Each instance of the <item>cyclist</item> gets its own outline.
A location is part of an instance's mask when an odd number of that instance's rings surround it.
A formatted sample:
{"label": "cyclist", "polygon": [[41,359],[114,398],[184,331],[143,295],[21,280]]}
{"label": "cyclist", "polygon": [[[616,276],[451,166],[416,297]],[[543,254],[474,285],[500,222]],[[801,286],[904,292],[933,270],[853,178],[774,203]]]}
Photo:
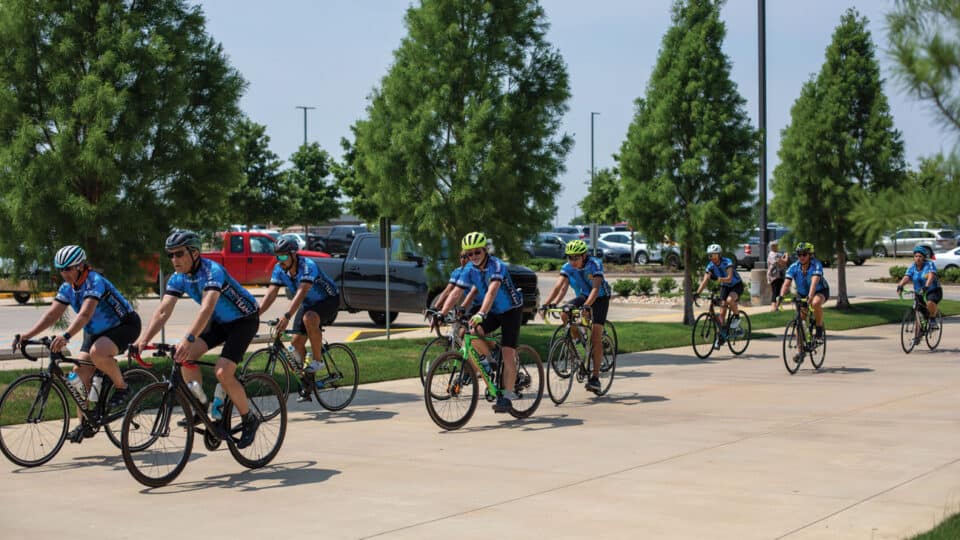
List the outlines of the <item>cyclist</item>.
{"label": "cyclist", "polygon": [[[439,293],[433,301],[430,309],[439,312],[450,294],[456,288],[461,274],[464,270],[469,262],[469,257],[466,252],[461,252],[459,257],[460,265],[451,272],[451,276],[445,289]],[[482,300],[475,295],[470,295],[464,300],[464,304],[471,307],[465,311],[468,315],[472,316],[479,310]],[[439,319],[435,319],[431,324],[434,325],[439,324]],[[469,304],[466,300],[470,300]]]}
{"label": "cyclist", "polygon": [[[448,296],[441,311],[441,317],[447,314],[467,290],[483,298],[479,311],[470,318],[470,327],[482,336],[502,327],[501,343],[503,359],[503,390],[493,407],[495,412],[502,413],[511,411],[512,400],[519,397],[514,391],[517,374],[517,348],[522,317],[522,295],[514,285],[504,262],[488,253],[486,236],[480,232],[470,232],[462,238],[461,248],[468,256],[471,262],[462,269],[456,288]],[[481,355],[481,363],[491,352],[485,340],[477,340],[473,342]]]}
{"label": "cyclist", "polygon": [[[718,280],[721,284],[719,296],[722,302],[720,312],[720,320],[725,322],[728,307],[733,314],[730,324],[730,331],[738,329],[740,323],[738,301],[743,292],[744,287],[743,282],[730,258],[721,257],[721,246],[717,244],[710,244],[706,250],[709,260],[702,280],[694,296],[700,295],[709,280]],[[721,329],[713,348],[718,349],[725,343],[726,329]]]}
{"label": "cyclist", "polygon": [[930,319],[930,330],[936,330],[936,316],[938,312],[938,304],[942,300],[943,292],[939,282],[935,263],[928,259],[933,257],[932,248],[924,245],[918,245],[913,250],[914,263],[908,268],[904,276],[898,284],[896,289],[898,293],[902,293],[905,283],[913,281],[915,294],[921,295],[926,291],[926,305]]}
{"label": "cyclist", "polygon": [[[142,351],[170,317],[177,302],[185,294],[202,306],[176,350],[174,361],[186,365],[183,374],[184,381],[201,383],[201,374],[197,366],[188,364],[198,359],[210,349],[222,344],[223,348],[216,363],[215,376],[242,416],[242,433],[236,447],[245,448],[253,442],[260,420],[249,408],[245,390],[235,376],[237,363],[241,361],[260,324],[256,301],[220,264],[200,256],[200,238],[194,231],[174,229],[165,242],[165,250],[172,263],[175,272],[168,281],[164,296],[149,325],[137,340],[136,346]],[[192,422],[199,423],[199,416],[195,415]],[[220,433],[221,438],[226,438],[228,434]]]}
{"label": "cyclist", "polygon": [[823,313],[823,305],[829,299],[830,293],[829,285],[823,273],[823,265],[815,256],[814,244],[807,242],[799,242],[795,249],[798,259],[787,270],[782,287],[777,299],[777,308],[782,302],[783,296],[789,292],[792,281],[796,281],[798,295],[807,297],[808,304],[813,310],[816,326],[816,338],[823,338],[824,334]]}
{"label": "cyclist", "polygon": [[[564,251],[569,261],[561,267],[560,277],[548,297],[545,305],[553,305],[563,298],[571,283],[577,296],[565,305],[580,308],[591,320],[591,342],[592,372],[585,385],[586,389],[598,394],[601,390],[599,375],[602,360],[602,334],[607,315],[611,293],[611,287],[605,279],[602,262],[598,258],[587,256],[587,244],[579,239],[567,243]],[[568,319],[568,315],[565,311],[562,315],[565,324]],[[574,338],[578,337],[574,326]],[[546,312],[542,307],[544,317]]]}
{"label": "cyclist", "polygon": [[[86,388],[90,388],[94,372],[97,368],[112,380],[115,391],[107,405],[111,409],[119,408],[128,398],[128,390],[115,356],[127,348],[141,330],[141,320],[131,305],[109,280],[89,266],[84,250],[76,245],[68,245],[58,250],[54,258],[54,267],[59,271],[63,281],[49,309],[33,327],[19,335],[19,339],[30,339],[51,326],[60,319],[69,305],[78,314],[62,334],[55,337],[51,344],[52,352],[61,352],[67,345],[72,336],[83,329],[84,337],[77,359],[92,360],[94,366],[79,366],[74,368]],[[95,433],[85,429],[82,422],[68,436],[72,442],[79,443],[83,437],[92,437]]]}
{"label": "cyclist", "polygon": [[[282,333],[292,319],[294,336],[291,341],[295,354],[295,361],[302,362],[306,354],[306,342],[309,338],[314,360],[306,369],[310,374],[324,367],[317,359],[322,359],[322,348],[323,340],[321,320],[334,318],[339,308],[340,298],[336,283],[311,259],[298,254],[299,247],[292,238],[281,237],[276,244],[275,255],[277,262],[273,270],[269,287],[259,307],[259,313],[263,314],[268,310],[275,300],[281,287],[285,287],[292,300],[286,312],[281,316],[276,328],[277,332]],[[310,393],[302,387],[297,402],[311,401]]]}

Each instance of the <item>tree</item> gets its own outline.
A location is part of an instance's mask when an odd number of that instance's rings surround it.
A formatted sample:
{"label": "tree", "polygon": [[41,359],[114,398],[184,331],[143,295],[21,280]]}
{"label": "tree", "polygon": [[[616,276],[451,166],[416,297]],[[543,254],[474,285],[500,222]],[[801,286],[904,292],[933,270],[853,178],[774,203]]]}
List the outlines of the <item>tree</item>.
{"label": "tree", "polygon": [[281,223],[288,219],[293,207],[293,201],[289,193],[285,190],[284,177],[280,169],[282,164],[278,157],[269,147],[270,137],[266,135],[264,126],[245,118],[238,125],[237,134],[243,180],[243,184],[230,194],[229,208],[236,213],[232,220],[250,226],[255,223]]}
{"label": "tree", "polygon": [[316,142],[301,146],[291,157],[292,167],[286,171],[285,180],[286,190],[297,198],[287,219],[279,221],[282,225],[320,223],[328,221],[340,215],[340,207],[338,201],[339,191],[331,178],[328,182],[332,160],[326,151],[322,150]]}
{"label": "tree", "polygon": [[620,186],[619,171],[615,168],[603,168],[595,173],[587,195],[580,203],[586,223],[616,223],[621,221],[618,200],[620,193]]}
{"label": "tree", "polygon": [[792,229],[792,239],[813,242],[821,259],[836,256],[838,274],[836,290],[839,308],[849,307],[845,277],[846,253],[845,245],[862,245],[867,239],[856,232],[850,215],[859,199],[903,182],[905,178],[904,150],[900,132],[895,129],[880,77],[880,73],[866,19],[851,9],[843,15],[827,49],[824,64],[816,78],[805,83],[800,96],[791,111],[791,123],[784,129],[779,152],[780,162],[773,173],[772,188],[775,195],[771,205],[771,212]]}
{"label": "tree", "polygon": [[228,63],[220,46],[205,33],[205,21],[200,8],[179,0],[159,0],[151,2],[36,2],[28,0],[5,0],[0,3],[0,50],[6,51],[0,59],[0,194],[6,234],[0,236],[0,252],[23,261],[39,260],[46,265],[58,247],[72,242],[84,246],[93,265],[104,269],[124,291],[145,281],[137,260],[160,250],[171,225],[203,227],[224,223],[227,196],[241,180],[235,132],[244,81]]}
{"label": "tree", "polygon": [[680,241],[684,268],[684,323],[693,324],[693,272],[698,274],[706,245],[713,242],[729,247],[754,220],[752,188],[757,174],[757,134],[750,126],[744,107],[745,101],[730,78],[730,62],[721,49],[726,29],[719,16],[722,1],[678,0],[672,9],[672,25],[664,36],[658,60],[646,90],[646,98],[637,99],[635,116],[622,147],[619,160],[622,181],[621,211],[623,216],[649,238],[670,237]]}
{"label": "tree", "polygon": [[[342,161],[333,163],[330,170],[336,179],[336,184],[342,194],[350,198],[345,204],[352,214],[370,223],[377,222],[382,213],[372,198],[364,189],[364,184],[357,178],[355,164],[357,153],[354,145],[345,138],[341,138],[340,144],[344,152]],[[355,127],[350,128],[355,131]]]}
{"label": "tree", "polygon": [[466,232],[482,229],[502,253],[521,253],[521,240],[542,229],[555,213],[555,199],[560,187],[556,178],[564,169],[563,160],[573,144],[570,136],[557,134],[570,92],[566,69],[559,52],[544,40],[548,25],[541,5],[525,0],[423,0],[420,6],[408,9],[404,20],[409,33],[394,54],[394,63],[373,94],[365,119],[356,123],[356,178],[377,208],[405,226],[427,255],[439,256],[443,239],[457,243]]}

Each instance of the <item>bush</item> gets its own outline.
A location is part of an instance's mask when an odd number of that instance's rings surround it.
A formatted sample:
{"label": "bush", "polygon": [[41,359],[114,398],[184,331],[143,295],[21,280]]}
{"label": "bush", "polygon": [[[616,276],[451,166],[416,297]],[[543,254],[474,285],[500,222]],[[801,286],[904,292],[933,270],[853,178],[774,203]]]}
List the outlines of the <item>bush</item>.
{"label": "bush", "polygon": [[942,277],[942,281],[950,283],[956,283],[960,282],[960,268],[951,268],[944,271]]}
{"label": "bush", "polygon": [[625,297],[630,295],[636,288],[637,284],[635,280],[629,279],[620,279],[614,283],[612,287],[615,293],[621,296]]}
{"label": "bush", "polygon": [[906,267],[897,265],[889,268],[889,273],[892,278],[899,280],[903,278],[906,272]]}
{"label": "bush", "polygon": [[660,295],[666,295],[670,294],[673,290],[677,288],[677,283],[675,279],[669,276],[665,276],[659,280],[657,285]]}
{"label": "bush", "polygon": [[653,282],[651,278],[647,276],[641,276],[636,282],[635,293],[639,295],[650,295],[653,290]]}

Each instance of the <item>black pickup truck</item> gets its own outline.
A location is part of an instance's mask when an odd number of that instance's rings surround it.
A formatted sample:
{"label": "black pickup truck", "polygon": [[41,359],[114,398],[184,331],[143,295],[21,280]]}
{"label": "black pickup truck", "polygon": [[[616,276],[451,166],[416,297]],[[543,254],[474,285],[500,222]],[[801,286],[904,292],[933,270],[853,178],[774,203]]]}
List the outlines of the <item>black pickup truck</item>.
{"label": "black pickup truck", "polygon": [[[314,258],[319,265],[337,284],[341,293],[340,309],[352,312],[368,311],[372,321],[380,326],[386,323],[384,250],[380,248],[379,233],[357,233],[344,258]],[[418,253],[412,241],[400,234],[394,233],[389,264],[390,286],[390,321],[394,320],[399,312],[422,313],[446,285],[446,280],[436,283],[428,282],[426,265],[431,263]],[[528,267],[510,264],[509,269],[514,284],[521,290],[524,300],[524,324],[534,318],[539,301],[539,293],[536,274]],[[322,322],[328,326],[333,320]]]}

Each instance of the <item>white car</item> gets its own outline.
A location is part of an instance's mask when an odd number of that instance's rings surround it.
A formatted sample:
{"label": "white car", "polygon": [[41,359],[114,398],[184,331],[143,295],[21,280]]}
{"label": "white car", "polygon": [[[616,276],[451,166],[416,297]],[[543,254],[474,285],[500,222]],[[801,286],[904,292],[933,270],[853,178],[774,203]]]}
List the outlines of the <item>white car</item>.
{"label": "white car", "polygon": [[955,268],[960,268],[960,247],[945,251],[936,253],[934,261],[939,272],[940,271]]}
{"label": "white car", "polygon": [[[658,244],[650,245],[641,236],[634,234],[632,258],[637,264],[646,264],[650,262],[658,262],[662,260],[662,246]],[[599,238],[609,244],[623,248],[629,251],[631,248],[630,232],[609,232],[599,235]]]}

